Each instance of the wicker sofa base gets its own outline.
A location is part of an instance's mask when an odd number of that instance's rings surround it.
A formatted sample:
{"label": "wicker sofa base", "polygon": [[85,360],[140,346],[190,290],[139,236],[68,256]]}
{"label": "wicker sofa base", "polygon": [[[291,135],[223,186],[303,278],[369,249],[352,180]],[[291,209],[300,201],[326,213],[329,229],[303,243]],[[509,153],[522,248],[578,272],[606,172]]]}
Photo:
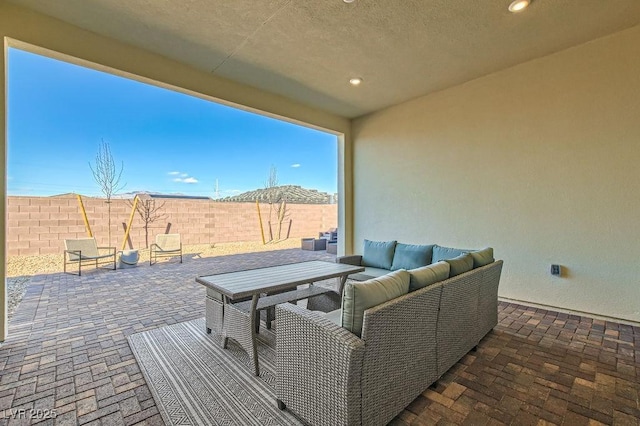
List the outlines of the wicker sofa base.
{"label": "wicker sofa base", "polygon": [[499,260],[492,263],[397,298],[365,311],[362,336],[357,336],[327,319],[323,314],[290,304],[277,306],[278,328],[276,344],[276,395],[279,406],[286,407],[312,425],[385,425],[475,346],[497,323],[497,290],[503,262]]}

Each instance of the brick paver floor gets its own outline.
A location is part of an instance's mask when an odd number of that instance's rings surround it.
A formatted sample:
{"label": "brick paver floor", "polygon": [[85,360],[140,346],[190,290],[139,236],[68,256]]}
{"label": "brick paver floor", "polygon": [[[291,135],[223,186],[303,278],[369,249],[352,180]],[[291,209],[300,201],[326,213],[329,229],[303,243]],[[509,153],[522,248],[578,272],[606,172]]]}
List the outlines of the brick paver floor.
{"label": "brick paver floor", "polygon": [[[298,250],[278,251],[206,258],[189,255],[182,264],[170,260],[155,265],[115,271],[89,270],[80,277],[61,274],[40,275],[33,278],[25,296],[9,324],[9,337],[0,347],[0,425],[29,424],[27,420],[14,418],[18,410],[42,416],[56,411],[55,419],[43,420],[41,424],[80,425],[163,425],[158,410],[126,340],[129,334],[204,316],[204,290],[193,278],[200,275],[316,259],[334,260],[334,255]],[[456,424],[541,424],[591,425],[604,424],[637,425],[640,417],[639,392],[640,328],[510,304],[500,303],[500,325],[481,342],[478,350],[467,355],[437,382],[414,401],[392,423],[397,425]]]}
{"label": "brick paver floor", "polygon": [[398,425],[499,425],[503,424],[524,425],[639,425],[640,411],[639,399],[640,385],[640,328],[622,324],[511,304],[502,302],[499,307],[499,325],[482,340],[477,351],[468,354],[438,381],[410,404],[391,424]]}

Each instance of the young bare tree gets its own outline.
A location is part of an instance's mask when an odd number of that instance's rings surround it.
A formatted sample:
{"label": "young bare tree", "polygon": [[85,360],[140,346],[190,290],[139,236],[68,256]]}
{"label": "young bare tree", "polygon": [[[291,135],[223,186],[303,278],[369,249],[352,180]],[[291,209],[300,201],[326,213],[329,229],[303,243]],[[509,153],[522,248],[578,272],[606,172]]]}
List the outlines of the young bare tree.
{"label": "young bare tree", "polygon": [[124,188],[125,184],[120,185],[120,181],[123,170],[123,162],[121,163],[119,172],[113,157],[108,143],[101,139],[93,167],[89,161],[89,166],[93,174],[95,180],[99,186],[101,191],[105,196],[108,207],[108,245],[111,246],[111,199],[117,192]]}
{"label": "young bare tree", "polygon": [[[278,224],[277,239],[280,240],[282,239],[282,229],[284,221],[289,219],[290,215],[289,209],[288,209],[286,201],[286,197],[283,197],[282,201],[277,205],[277,212]],[[288,239],[288,232],[287,237]]]}
{"label": "young bare tree", "polygon": [[[265,184],[267,202],[269,205],[269,211],[268,220],[269,228],[270,240],[273,240],[272,219],[274,211],[274,203],[277,203],[281,201],[282,195],[278,189],[278,185],[277,168],[273,165],[271,165],[269,175],[267,180]],[[278,208],[275,213],[278,213]]]}
{"label": "young bare tree", "polygon": [[273,188],[278,186],[277,168],[273,165],[271,165],[269,175],[267,180],[265,183],[265,188],[270,189],[268,188]]}
{"label": "young bare tree", "polygon": [[[148,237],[149,235],[149,228],[151,224],[157,221],[168,218],[166,214],[160,212],[165,205],[165,201],[157,205],[155,199],[138,196],[138,202],[136,205],[136,210],[143,222],[143,226],[145,233],[145,248],[149,247]],[[127,200],[128,204],[133,208],[133,201]]]}

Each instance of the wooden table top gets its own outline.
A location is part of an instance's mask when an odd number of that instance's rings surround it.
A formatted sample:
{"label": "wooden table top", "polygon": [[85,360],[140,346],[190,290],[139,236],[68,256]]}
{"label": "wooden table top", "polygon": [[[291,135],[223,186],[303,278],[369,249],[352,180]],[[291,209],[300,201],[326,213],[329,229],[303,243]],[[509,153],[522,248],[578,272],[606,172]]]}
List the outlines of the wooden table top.
{"label": "wooden table top", "polygon": [[298,263],[260,268],[235,272],[200,276],[196,278],[196,282],[221,293],[232,299],[242,298],[256,294],[287,289],[300,285],[348,275],[364,271],[364,267],[323,261],[310,261]]}

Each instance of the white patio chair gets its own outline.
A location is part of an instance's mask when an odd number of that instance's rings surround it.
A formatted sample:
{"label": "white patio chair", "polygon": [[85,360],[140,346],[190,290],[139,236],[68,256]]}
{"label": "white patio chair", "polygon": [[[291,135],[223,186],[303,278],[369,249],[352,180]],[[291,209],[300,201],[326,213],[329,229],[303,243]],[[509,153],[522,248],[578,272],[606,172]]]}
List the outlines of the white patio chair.
{"label": "white patio chair", "polygon": [[160,234],[156,236],[156,242],[150,245],[150,265],[157,262],[157,257],[171,257],[179,255],[181,264],[183,262],[182,249],[180,234]]}
{"label": "white patio chair", "polygon": [[88,262],[94,262],[96,269],[101,264],[113,264],[113,270],[116,269],[116,247],[98,247],[95,238],[81,238],[79,239],[65,239],[64,242],[65,247],[63,260],[64,264],[63,269],[65,273],[72,273],[67,271],[67,265],[77,263],[78,265],[78,274],[80,277],[82,264]]}

